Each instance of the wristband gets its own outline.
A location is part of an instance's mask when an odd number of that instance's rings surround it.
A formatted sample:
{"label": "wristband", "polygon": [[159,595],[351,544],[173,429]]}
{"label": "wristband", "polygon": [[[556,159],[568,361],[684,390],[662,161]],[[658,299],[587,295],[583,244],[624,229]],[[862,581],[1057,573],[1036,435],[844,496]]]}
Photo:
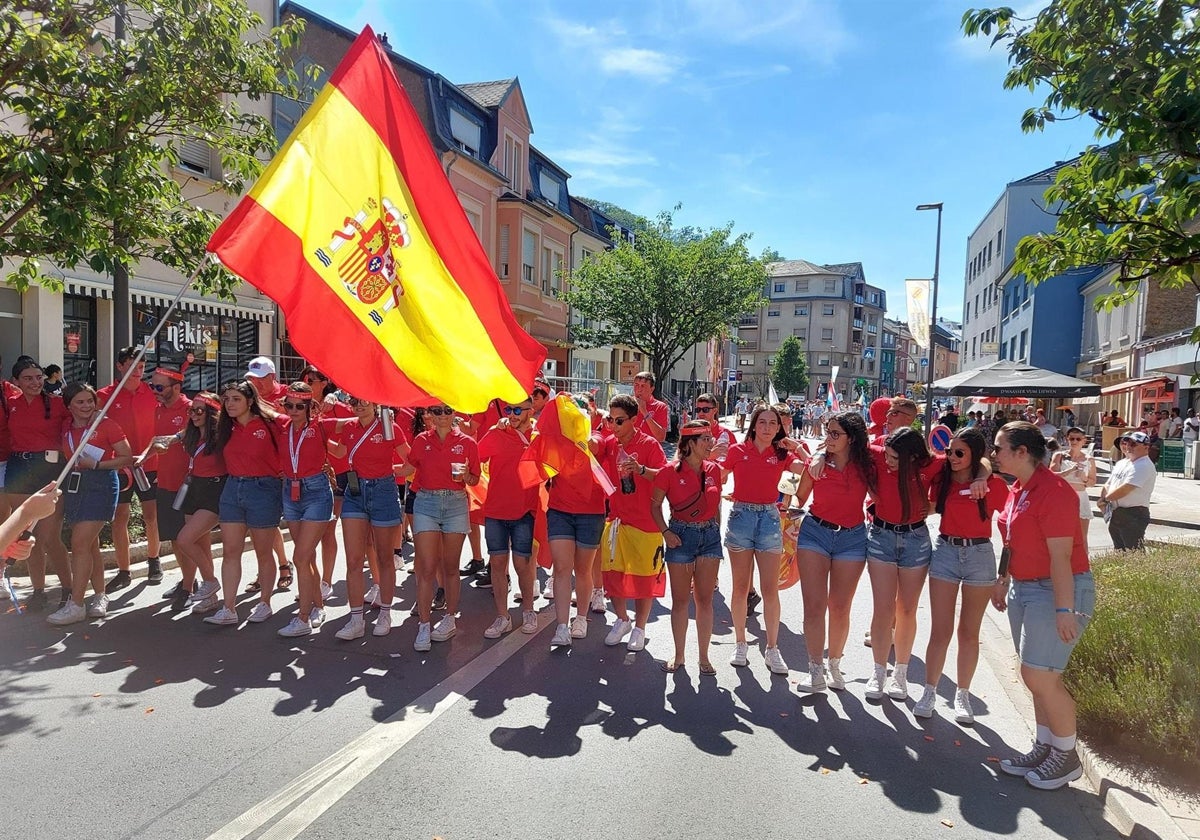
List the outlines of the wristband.
{"label": "wristband", "polygon": [[1056,613],[1072,613],[1074,609],[1070,608],[1056,608]]}
{"label": "wristband", "polygon": [[641,465],[640,468],[640,475],[644,476],[646,472],[646,469],[645,465]]}

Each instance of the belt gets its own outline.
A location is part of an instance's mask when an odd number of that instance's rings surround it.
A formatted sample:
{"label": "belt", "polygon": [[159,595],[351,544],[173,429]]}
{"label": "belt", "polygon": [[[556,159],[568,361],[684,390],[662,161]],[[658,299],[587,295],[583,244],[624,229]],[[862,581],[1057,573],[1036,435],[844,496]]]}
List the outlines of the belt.
{"label": "belt", "polygon": [[466,490],[447,489],[428,489],[422,488],[418,493],[441,496],[449,496],[466,495]]}
{"label": "belt", "polygon": [[10,453],[10,458],[14,458],[22,460],[45,460],[46,454],[45,450],[40,451],[20,452],[14,452]]}
{"label": "belt", "polygon": [[848,526],[841,525],[822,519],[811,512],[807,514],[807,518],[813,521],[817,524],[827,529],[835,531],[851,530],[862,525]]}
{"label": "belt", "polygon": [[763,511],[771,509],[777,509],[777,507],[774,503],[760,504],[735,501],[733,505],[734,508],[755,511]]}
{"label": "belt", "polygon": [[986,537],[965,538],[948,536],[944,534],[939,534],[939,539],[953,546],[964,547],[990,543],[990,538]]}
{"label": "belt", "polygon": [[875,516],[872,521],[875,526],[898,533],[909,533],[925,526],[925,520],[919,522],[908,524],[898,524],[887,522]]}
{"label": "belt", "polygon": [[718,521],[716,517],[708,520],[698,522],[684,521],[672,519],[669,524],[669,529],[674,530],[678,528],[704,530],[718,527]]}

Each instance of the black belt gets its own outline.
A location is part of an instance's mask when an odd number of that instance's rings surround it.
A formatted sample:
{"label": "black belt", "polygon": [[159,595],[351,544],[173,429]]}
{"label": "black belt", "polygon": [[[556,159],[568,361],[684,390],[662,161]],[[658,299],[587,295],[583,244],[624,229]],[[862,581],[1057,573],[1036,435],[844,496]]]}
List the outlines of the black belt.
{"label": "black belt", "polygon": [[990,543],[990,538],[986,537],[965,538],[948,536],[940,533],[939,538],[948,544],[959,547],[965,547]]}
{"label": "black belt", "polygon": [[887,522],[875,516],[872,521],[875,526],[898,533],[906,533],[914,531],[926,525],[924,520],[919,522],[908,524],[898,524]]}
{"label": "black belt", "polygon": [[808,512],[807,517],[819,525],[830,530],[837,531],[850,530],[860,526],[847,526],[841,525],[822,519],[814,514]]}
{"label": "black belt", "polygon": [[38,451],[18,452],[11,452],[9,457],[24,460],[38,460],[45,461],[47,450],[42,450]]}

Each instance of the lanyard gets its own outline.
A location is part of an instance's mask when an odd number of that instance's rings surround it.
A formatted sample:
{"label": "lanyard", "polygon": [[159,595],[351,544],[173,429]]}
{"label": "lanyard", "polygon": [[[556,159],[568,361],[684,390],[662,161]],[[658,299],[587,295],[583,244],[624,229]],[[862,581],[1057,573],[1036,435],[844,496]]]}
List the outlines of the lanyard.
{"label": "lanyard", "polygon": [[1005,509],[1005,515],[1000,521],[1003,532],[1003,546],[1008,547],[1010,543],[1010,538],[1013,521],[1016,517],[1019,509],[1023,506],[1030,491],[1026,488],[1021,492],[1020,496],[1016,498],[1016,505],[1013,504],[1014,499],[1014,495],[1010,493]]}
{"label": "lanyard", "polygon": [[187,470],[189,477],[192,473],[195,460],[204,450],[206,445],[206,441],[200,443],[195,452],[189,456],[188,470]]}
{"label": "lanyard", "polygon": [[298,476],[298,467],[300,451],[303,445],[304,438],[305,434],[309,427],[307,422],[305,426],[301,431],[300,440],[299,444],[296,444],[294,438],[294,426],[289,426],[288,441],[289,456],[294,474]]}
{"label": "lanyard", "polygon": [[[353,468],[353,459],[360,446],[370,437],[373,430],[380,424],[377,417],[370,426],[366,428],[365,432],[355,444],[348,454],[347,459],[348,464]],[[354,422],[358,422],[356,419]]]}
{"label": "lanyard", "polygon": [[[68,429],[66,433],[71,451],[72,455],[76,449],[73,436],[73,429]],[[91,432],[85,432],[80,443],[80,447],[86,445],[94,430]]]}

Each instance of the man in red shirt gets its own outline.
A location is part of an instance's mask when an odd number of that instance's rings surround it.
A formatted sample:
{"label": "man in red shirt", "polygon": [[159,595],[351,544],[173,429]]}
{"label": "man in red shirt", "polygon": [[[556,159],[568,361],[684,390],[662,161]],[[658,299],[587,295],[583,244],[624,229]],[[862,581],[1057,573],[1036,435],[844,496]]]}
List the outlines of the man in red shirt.
{"label": "man in red shirt", "polygon": [[705,421],[709,423],[714,440],[714,446],[711,454],[712,460],[723,465],[730,447],[735,444],[736,440],[732,431],[719,425],[718,404],[715,395],[705,393],[697,396],[695,407],[696,419]]}
{"label": "man in red shirt", "polygon": [[[174,445],[158,455],[156,502],[158,513],[158,533],[160,540],[176,540],[184,524],[184,514],[174,508],[174,499],[182,484],[187,471],[188,457],[182,446]],[[168,437],[181,436],[187,425],[191,401],[183,393],[183,373],[176,368],[158,367],[152,375],[148,386],[156,395],[158,406],[156,410],[155,437]],[[173,608],[183,610],[191,590],[181,582],[178,586],[164,594],[164,598],[174,598]],[[185,581],[193,576],[185,573]],[[182,563],[182,556],[176,556]]]}
{"label": "man in red shirt", "polygon": [[670,424],[669,411],[666,403],[653,397],[656,380],[650,371],[642,371],[635,375],[633,383],[633,396],[638,404],[638,412],[635,422],[636,429],[649,435],[661,444],[665,439]]}
{"label": "man in red shirt", "polygon": [[[111,594],[130,585],[130,542],[128,528],[131,501],[135,493],[140,499],[147,542],[147,584],[156,585],[162,582],[156,497],[157,455],[150,455],[135,463],[134,469],[142,468],[149,483],[148,490],[140,489],[130,473],[123,474],[116,515],[112,523],[112,536],[119,571],[105,587],[106,594]],[[117,352],[116,369],[118,382],[136,361],[136,367],[123,388],[118,392],[115,383],[97,391],[98,403],[108,406],[107,417],[116,421],[125,434],[135,458],[146,452],[154,437],[158,401],[154,392],[143,380],[145,365],[144,359],[138,357],[138,347],[123,347]]]}
{"label": "man in red shirt", "polygon": [[248,365],[245,377],[247,382],[252,386],[262,401],[277,411],[282,411],[282,400],[288,388],[277,380],[275,363],[264,355],[253,359]]}

